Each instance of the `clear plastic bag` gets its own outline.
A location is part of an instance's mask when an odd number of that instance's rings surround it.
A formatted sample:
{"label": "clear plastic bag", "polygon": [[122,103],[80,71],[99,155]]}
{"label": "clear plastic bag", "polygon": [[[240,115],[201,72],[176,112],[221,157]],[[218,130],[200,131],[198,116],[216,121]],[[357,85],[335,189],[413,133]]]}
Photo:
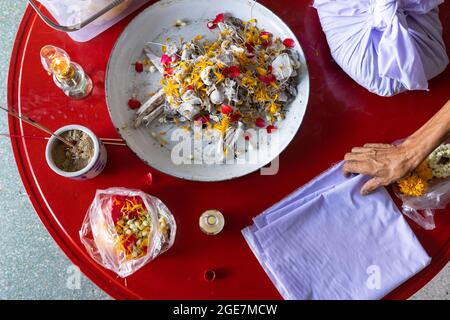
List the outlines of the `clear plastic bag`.
{"label": "clear plastic bag", "polygon": [[94,199],[87,213],[80,231],[80,238],[90,256],[98,263],[104,267],[113,271],[123,278],[130,275],[169,249],[174,243],[176,232],[176,223],[168,208],[157,198],[149,195],[141,191],[121,188],[111,188],[106,190],[98,190]]}
{"label": "clear plastic bag", "polygon": [[[402,201],[402,212],[426,230],[431,230],[435,228],[434,214],[436,209],[444,209],[450,201],[450,177],[440,178],[433,176],[433,178],[427,182],[427,189],[421,196],[407,196],[400,191],[400,190],[397,184],[394,188],[395,193]],[[450,139],[442,145],[448,145],[450,151]]]}
{"label": "clear plastic bag", "polygon": [[[79,24],[113,3],[113,0],[38,0],[50,13],[60,25],[67,26],[71,26]],[[70,37],[76,41],[81,42],[88,41],[109,28],[150,0],[124,0],[122,3],[83,28],[78,31],[68,33]]]}

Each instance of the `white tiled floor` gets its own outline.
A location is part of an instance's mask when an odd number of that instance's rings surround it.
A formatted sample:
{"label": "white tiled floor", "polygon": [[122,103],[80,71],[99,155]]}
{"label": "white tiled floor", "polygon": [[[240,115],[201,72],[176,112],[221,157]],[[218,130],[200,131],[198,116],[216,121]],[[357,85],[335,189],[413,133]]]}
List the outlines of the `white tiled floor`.
{"label": "white tiled floor", "polygon": [[[0,288],[0,299],[108,299],[109,297],[94,285],[86,278],[82,277],[80,289],[71,289],[72,285],[66,285],[71,275],[71,264],[46,231],[31,206],[27,195],[24,190],[16,169],[8,139],[0,137]],[[16,30],[27,2],[26,0],[0,0],[0,81],[1,87],[0,102],[3,106],[6,101],[6,80],[10,53]],[[450,265],[448,265],[435,279],[413,297],[415,299],[450,299],[449,293],[450,285]],[[4,114],[0,114],[0,133],[7,133],[7,119]]]}

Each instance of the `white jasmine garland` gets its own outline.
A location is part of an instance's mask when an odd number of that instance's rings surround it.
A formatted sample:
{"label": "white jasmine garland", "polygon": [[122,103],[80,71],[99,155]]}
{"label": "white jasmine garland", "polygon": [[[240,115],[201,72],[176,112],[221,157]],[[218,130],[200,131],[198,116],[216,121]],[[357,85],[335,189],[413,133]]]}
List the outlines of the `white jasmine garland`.
{"label": "white jasmine garland", "polygon": [[430,154],[427,160],[429,165],[432,170],[434,177],[441,178],[446,178],[450,176],[450,144],[442,144]]}

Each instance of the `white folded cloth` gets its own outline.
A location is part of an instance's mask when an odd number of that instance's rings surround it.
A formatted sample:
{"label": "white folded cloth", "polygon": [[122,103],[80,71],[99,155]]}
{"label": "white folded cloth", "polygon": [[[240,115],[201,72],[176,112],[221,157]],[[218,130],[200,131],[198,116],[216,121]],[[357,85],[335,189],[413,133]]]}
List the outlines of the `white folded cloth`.
{"label": "white folded cloth", "polygon": [[345,177],[342,173],[342,163],[340,163],[295,192],[254,219],[255,224],[243,230],[243,234],[253,252],[274,284],[285,299],[380,299],[429,264],[430,259],[386,190],[382,188],[367,196],[360,195],[360,188],[370,177],[360,175]]}

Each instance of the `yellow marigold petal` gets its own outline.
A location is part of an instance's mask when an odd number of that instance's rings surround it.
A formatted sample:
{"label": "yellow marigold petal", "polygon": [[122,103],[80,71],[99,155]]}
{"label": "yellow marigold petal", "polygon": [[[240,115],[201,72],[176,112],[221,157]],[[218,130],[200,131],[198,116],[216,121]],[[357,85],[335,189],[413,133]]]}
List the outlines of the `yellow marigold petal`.
{"label": "yellow marigold petal", "polygon": [[267,71],[261,67],[256,67],[256,70],[258,74],[262,76],[266,76],[267,75]]}
{"label": "yellow marigold petal", "polygon": [[273,114],[277,113],[280,109],[280,105],[275,103],[271,103],[269,106],[269,113],[273,115]]}
{"label": "yellow marigold petal", "polygon": [[195,41],[199,41],[203,39],[205,37],[202,35],[198,35],[194,37],[193,40]]}
{"label": "yellow marigold petal", "polygon": [[428,182],[415,174],[412,174],[399,180],[397,183],[401,193],[407,196],[418,197],[424,194],[427,189],[428,189]]}

